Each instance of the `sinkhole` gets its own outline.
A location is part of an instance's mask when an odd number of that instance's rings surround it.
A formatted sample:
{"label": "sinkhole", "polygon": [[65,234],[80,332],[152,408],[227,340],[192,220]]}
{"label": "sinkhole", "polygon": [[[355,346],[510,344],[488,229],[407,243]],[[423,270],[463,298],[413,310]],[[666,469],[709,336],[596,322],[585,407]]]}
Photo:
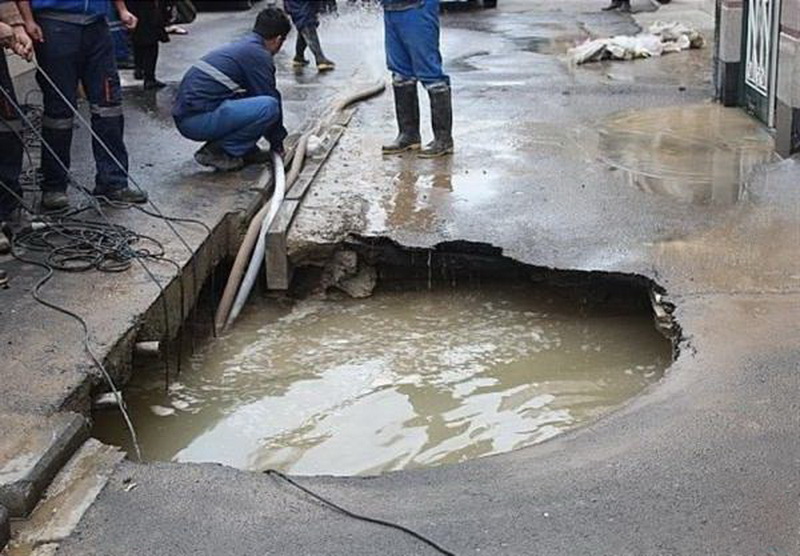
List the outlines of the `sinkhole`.
{"label": "sinkhole", "polygon": [[[124,393],[146,461],[216,462],[247,470],[276,469],[293,474],[369,475],[407,468],[453,463],[530,446],[604,415],[660,379],[671,361],[673,342],[655,328],[651,303],[653,284],[642,278],[594,273],[562,272],[522,265],[485,246],[452,244],[431,250],[408,249],[384,242],[364,242],[338,247],[326,263],[297,269],[289,295],[255,295],[232,330],[215,339],[208,338],[183,356],[182,371],[165,389],[164,362],[140,360]],[[123,421],[118,411],[96,411],[94,434],[103,441],[132,449]]]}

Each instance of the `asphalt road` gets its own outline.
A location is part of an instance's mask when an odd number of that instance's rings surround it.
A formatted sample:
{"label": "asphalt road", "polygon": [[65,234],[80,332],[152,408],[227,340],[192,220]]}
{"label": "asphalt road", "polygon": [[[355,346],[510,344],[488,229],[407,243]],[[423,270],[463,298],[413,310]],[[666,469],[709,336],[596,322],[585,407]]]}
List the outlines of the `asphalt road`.
{"label": "asphalt road", "polygon": [[[388,238],[404,244],[425,247],[456,239],[491,244],[524,263],[553,268],[637,274],[666,287],[683,333],[680,354],[662,381],[616,412],[588,426],[527,449],[457,465],[364,478],[302,478],[299,482],[356,512],[409,526],[458,554],[727,555],[798,554],[800,471],[797,332],[800,312],[800,200],[796,160],[754,165],[733,184],[699,179],[687,197],[687,180],[642,180],[636,166],[615,164],[596,135],[621,112],[702,106],[711,97],[709,51],[678,54],[658,60],[574,69],[563,58],[564,45],[585,35],[631,31],[635,23],[624,15],[596,13],[596,1],[502,1],[495,12],[449,14],[444,20],[444,51],[455,88],[457,153],[452,159],[424,163],[410,157],[382,160],[376,147],[393,133],[391,99],[387,95],[363,105],[313,189],[292,232],[293,252],[298,262],[354,234]],[[123,464],[58,554],[426,554],[435,552],[408,535],[337,514],[273,477],[209,465]],[[324,24],[321,40],[340,67],[328,77],[309,70],[285,80],[288,104],[307,102],[312,91],[319,106],[356,84],[382,75],[378,15],[358,12]],[[169,76],[187,61],[178,55],[162,66]],[[190,36],[213,43],[215,34],[194,31]],[[731,141],[726,118],[716,139]],[[694,4],[672,2],[673,15]],[[296,111],[295,124],[314,111]],[[652,149],[681,148],[661,142]]]}

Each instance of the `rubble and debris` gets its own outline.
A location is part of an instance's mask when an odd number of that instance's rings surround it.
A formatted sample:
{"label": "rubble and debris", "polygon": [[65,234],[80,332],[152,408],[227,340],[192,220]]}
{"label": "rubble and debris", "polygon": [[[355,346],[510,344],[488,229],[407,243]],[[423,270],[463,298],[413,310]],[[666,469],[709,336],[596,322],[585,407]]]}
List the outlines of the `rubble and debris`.
{"label": "rubble and debris", "polygon": [[698,49],[705,46],[705,38],[696,30],[679,22],[656,22],[644,32],[633,36],[625,35],[589,40],[569,50],[568,55],[571,61],[577,65],[610,59],[615,60],[629,60],[652,57],[674,52],[678,52],[689,49]]}

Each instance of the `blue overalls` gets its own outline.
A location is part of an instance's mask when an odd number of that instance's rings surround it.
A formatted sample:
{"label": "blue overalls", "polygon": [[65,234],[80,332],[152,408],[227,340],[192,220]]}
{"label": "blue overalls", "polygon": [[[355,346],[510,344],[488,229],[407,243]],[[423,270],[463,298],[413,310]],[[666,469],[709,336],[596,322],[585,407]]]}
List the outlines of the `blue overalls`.
{"label": "blue overalls", "polygon": [[172,113],[179,132],[190,140],[212,142],[221,146],[226,153],[234,157],[240,157],[253,150],[261,136],[269,140],[272,150],[283,151],[283,141],[287,135],[282,119],[281,96],[276,86],[275,67],[272,55],[264,45],[264,40],[259,34],[251,32],[244,38],[216,49],[205,56],[188,70],[181,81]]}
{"label": "blue overalls", "polygon": [[318,14],[322,8],[322,2],[313,0],[284,0],[284,5],[285,9],[289,14],[295,26],[298,30],[310,27],[319,27],[319,19]]}
{"label": "blue overalls", "polygon": [[442,58],[439,48],[440,27],[439,22],[439,0],[382,0],[384,11],[385,35],[385,45],[388,69],[392,72],[395,84],[418,80],[427,88],[439,86],[449,86],[450,80],[442,69]]}
{"label": "blue overalls", "polygon": [[31,0],[31,6],[37,22],[42,29],[45,42],[36,44],[36,54],[39,65],[54,83],[60,95],[40,71],[36,75],[44,96],[43,138],[55,152],[55,157],[46,149],[42,149],[43,191],[66,191],[74,121],[73,112],[61,95],[72,105],[76,107],[78,84],[82,84],[89,101],[92,128],[112,153],[113,157],[94,140],[93,150],[96,167],[95,194],[127,188],[128,155],[123,138],[124,123],[120,82],[115,61],[113,44],[106,17],[109,0]]}

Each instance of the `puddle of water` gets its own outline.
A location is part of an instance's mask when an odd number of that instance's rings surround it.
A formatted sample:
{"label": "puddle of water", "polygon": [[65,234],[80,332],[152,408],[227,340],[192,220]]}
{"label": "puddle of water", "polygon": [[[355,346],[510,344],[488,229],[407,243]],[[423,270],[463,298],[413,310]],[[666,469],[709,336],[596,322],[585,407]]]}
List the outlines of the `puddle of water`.
{"label": "puddle of water", "polygon": [[584,142],[589,150],[612,167],[625,171],[629,182],[643,191],[663,195],[686,202],[701,204],[733,204],[745,198],[747,178],[757,166],[775,159],[773,140],[764,127],[738,109],[726,108],[716,104],[704,104],[622,112],[602,121],[585,135]]}
{"label": "puddle of water", "polygon": [[[275,468],[296,474],[371,474],[417,466],[443,464],[511,450],[537,443],[610,410],[660,378],[670,359],[670,344],[655,332],[650,316],[584,315],[553,292],[506,286],[418,292],[381,292],[366,300],[327,301],[311,300],[280,308],[272,301],[252,304],[231,335],[208,344],[186,364],[182,375],[166,394],[160,367],[138,373],[126,394],[146,459],[219,463],[251,470]],[[102,441],[125,445],[128,438],[117,413],[98,413],[95,433]]]}

